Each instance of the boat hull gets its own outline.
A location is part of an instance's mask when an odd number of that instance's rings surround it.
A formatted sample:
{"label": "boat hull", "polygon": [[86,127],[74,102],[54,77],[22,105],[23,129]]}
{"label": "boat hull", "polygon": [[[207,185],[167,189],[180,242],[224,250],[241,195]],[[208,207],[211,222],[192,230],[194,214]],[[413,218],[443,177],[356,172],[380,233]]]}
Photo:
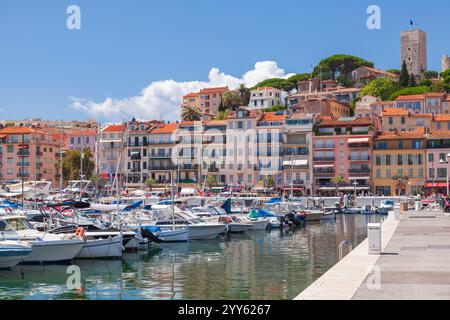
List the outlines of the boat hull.
{"label": "boat hull", "polygon": [[57,263],[68,262],[74,259],[76,256],[82,249],[86,241],[79,239],[74,239],[72,240],[46,241],[34,242],[29,243],[31,244],[33,252],[28,255],[24,258],[23,263]]}
{"label": "boat hull", "polygon": [[123,256],[122,236],[117,236],[106,239],[102,239],[88,240],[84,245],[82,249],[75,258],[85,259],[108,258],[119,258]]}
{"label": "boat hull", "polygon": [[215,239],[216,238],[221,234],[225,233],[226,229],[225,231],[226,226],[223,224],[196,224],[194,225],[189,225],[188,228],[188,236],[189,240]]}
{"label": "boat hull", "polygon": [[268,228],[269,222],[268,220],[255,220],[257,221],[252,221],[252,226],[251,230],[266,230]]}
{"label": "boat hull", "polygon": [[163,242],[187,242],[189,239],[189,234],[187,229],[185,228],[179,228],[181,229],[169,230],[163,230],[158,234],[158,238]]}
{"label": "boat hull", "polygon": [[26,255],[28,255],[32,252],[31,248],[27,249],[13,248],[0,248],[0,269],[11,268],[15,266],[23,261]]}
{"label": "boat hull", "polygon": [[228,224],[228,232],[233,233],[243,233],[252,229],[252,224],[242,223],[232,223]]}

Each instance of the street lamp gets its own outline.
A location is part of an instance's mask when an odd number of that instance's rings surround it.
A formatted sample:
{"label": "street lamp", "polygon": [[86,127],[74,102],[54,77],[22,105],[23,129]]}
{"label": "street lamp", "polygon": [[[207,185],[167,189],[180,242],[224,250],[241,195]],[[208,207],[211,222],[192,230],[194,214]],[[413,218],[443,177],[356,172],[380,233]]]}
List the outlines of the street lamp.
{"label": "street lamp", "polygon": [[450,192],[449,184],[449,180],[448,163],[449,163],[448,159],[450,159],[450,152],[446,155],[447,161],[443,159],[442,159],[438,162],[441,164],[447,164],[446,173],[446,185],[447,191],[446,195],[449,196]]}

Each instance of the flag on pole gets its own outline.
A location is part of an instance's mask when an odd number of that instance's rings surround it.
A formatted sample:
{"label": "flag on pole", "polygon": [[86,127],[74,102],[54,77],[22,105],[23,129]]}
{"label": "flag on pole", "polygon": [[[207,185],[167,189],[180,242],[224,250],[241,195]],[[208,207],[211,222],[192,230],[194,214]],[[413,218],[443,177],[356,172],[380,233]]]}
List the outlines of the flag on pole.
{"label": "flag on pole", "polygon": [[410,26],[417,26],[417,23],[415,21],[411,20],[410,21]]}

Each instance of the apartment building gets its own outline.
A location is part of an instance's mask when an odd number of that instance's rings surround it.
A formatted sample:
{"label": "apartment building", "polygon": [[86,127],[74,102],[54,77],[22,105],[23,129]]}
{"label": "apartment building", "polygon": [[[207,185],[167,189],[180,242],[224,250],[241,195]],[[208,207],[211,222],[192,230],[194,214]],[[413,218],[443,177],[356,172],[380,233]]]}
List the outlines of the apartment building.
{"label": "apartment building", "polygon": [[424,93],[426,94],[414,95],[409,95],[399,96],[396,100],[396,108],[403,108],[408,110],[409,112],[422,114],[426,113],[435,114],[443,114],[443,104],[448,96],[443,93]]}
{"label": "apartment building", "polygon": [[383,131],[389,132],[396,131],[409,131],[414,130],[418,128],[432,128],[433,124],[433,114],[428,114],[410,113],[407,109],[399,108],[384,108],[382,115],[382,121]]}
{"label": "apartment building", "polygon": [[289,114],[285,117],[283,148],[283,188],[285,192],[290,195],[300,194],[313,195],[313,169],[314,165],[313,160],[313,128],[316,118],[314,114],[306,114],[297,112]]}
{"label": "apartment building", "polygon": [[26,181],[35,181],[44,180],[51,181],[55,187],[59,185],[59,161],[60,147],[59,143],[52,134],[41,128],[17,127],[6,127],[0,131],[0,181],[4,182],[22,179]]}
{"label": "apartment building", "polygon": [[330,195],[335,193],[336,187],[333,182],[333,177],[342,177],[344,181],[338,188],[342,191],[355,191],[359,193],[370,191],[371,173],[371,162],[372,140],[376,132],[373,122],[368,118],[343,118],[335,119],[328,117],[323,117],[318,120],[314,127],[313,141],[314,179],[314,185],[315,193],[323,195]]}
{"label": "apartment building", "polygon": [[149,131],[148,154],[149,157],[148,172],[149,177],[155,181],[158,185],[166,187],[171,184],[171,175],[174,174],[174,182],[176,178],[174,170],[175,168],[174,163],[172,160],[172,153],[175,142],[174,132],[175,133],[177,129],[177,123],[166,123],[155,126]]}
{"label": "apartment building", "polygon": [[[414,131],[385,132],[374,139],[373,158],[372,164],[373,168],[372,180],[373,182],[373,192],[376,194],[390,196],[401,194],[412,194],[423,191],[426,181],[426,163],[425,159],[426,155],[426,146],[425,131],[423,127]],[[403,179],[395,179],[399,177],[403,177]]]}
{"label": "apartment building", "polygon": [[447,194],[447,174],[449,167],[449,160],[448,156],[450,152],[450,130],[446,129],[442,130],[432,131],[428,134],[425,135],[426,141],[426,184],[425,189],[429,192],[438,192],[443,194]]}
{"label": "apartment building", "polygon": [[345,117],[350,116],[351,110],[348,104],[341,103],[335,100],[329,99],[313,99],[309,100],[304,100],[299,103],[292,108],[297,112],[311,114],[316,114],[324,116]]}
{"label": "apartment building", "polygon": [[281,94],[282,94],[282,90],[271,87],[260,87],[251,91],[249,106],[249,108],[256,109],[264,109],[283,104]]}
{"label": "apartment building", "polygon": [[99,150],[99,171],[101,176],[106,179],[113,179],[117,176],[118,179],[123,178],[125,157],[123,154],[124,150],[124,135],[126,126],[123,124],[114,124],[112,125],[107,125],[100,131]]}

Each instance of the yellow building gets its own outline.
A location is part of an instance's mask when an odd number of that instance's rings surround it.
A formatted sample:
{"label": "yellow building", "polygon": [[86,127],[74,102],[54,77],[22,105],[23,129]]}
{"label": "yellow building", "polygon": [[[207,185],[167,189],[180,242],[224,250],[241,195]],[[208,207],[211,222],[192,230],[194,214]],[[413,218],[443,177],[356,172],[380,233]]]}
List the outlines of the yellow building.
{"label": "yellow building", "polygon": [[433,124],[433,118],[432,114],[411,114],[407,109],[397,108],[384,108],[382,115],[382,121],[383,131],[410,131],[425,127],[428,128],[432,128]]}
{"label": "yellow building", "polygon": [[372,178],[373,182],[373,192],[376,194],[390,196],[401,194],[414,194],[422,191],[425,186],[426,178],[425,170],[426,140],[423,128],[412,131],[385,132],[374,139],[373,162],[372,164],[373,168]]}

